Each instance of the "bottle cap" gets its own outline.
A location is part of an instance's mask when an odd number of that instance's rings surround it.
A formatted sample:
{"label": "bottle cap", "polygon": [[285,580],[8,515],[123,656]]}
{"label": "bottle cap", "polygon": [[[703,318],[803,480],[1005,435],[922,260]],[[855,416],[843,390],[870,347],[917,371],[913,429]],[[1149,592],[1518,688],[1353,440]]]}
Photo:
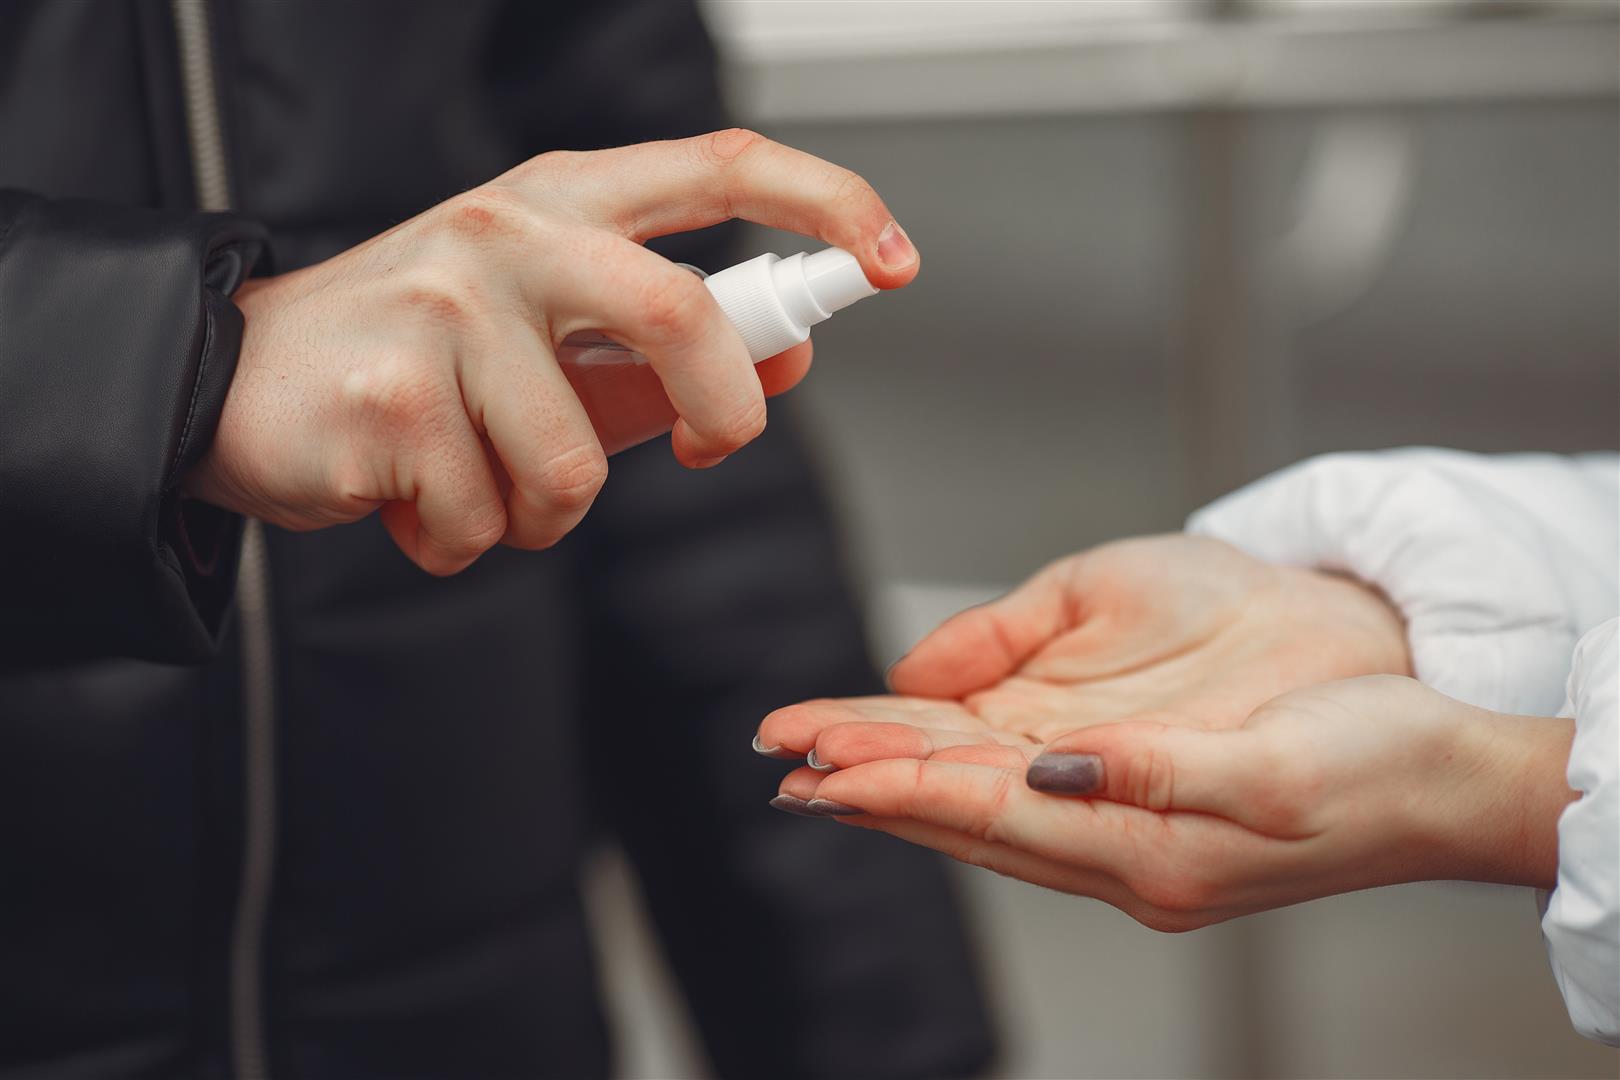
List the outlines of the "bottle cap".
{"label": "bottle cap", "polygon": [[811,254],[798,253],[785,259],[768,253],[710,275],[704,282],[744,341],[755,363],[808,339],[810,328],[828,318],[835,312],[878,291],[864,275],[855,257],[842,249],[830,248]]}

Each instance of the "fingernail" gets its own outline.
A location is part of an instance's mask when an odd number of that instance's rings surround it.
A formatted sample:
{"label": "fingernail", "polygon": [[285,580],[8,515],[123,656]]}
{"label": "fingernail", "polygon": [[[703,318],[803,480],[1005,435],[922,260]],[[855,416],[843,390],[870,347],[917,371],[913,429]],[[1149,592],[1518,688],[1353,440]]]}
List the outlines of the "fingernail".
{"label": "fingernail", "polygon": [[781,760],[789,760],[799,758],[798,754],[779,745],[765,746],[756,733],[752,741],[752,748],[756,754],[766,757]]}
{"label": "fingernail", "polygon": [[805,761],[808,766],[814,770],[825,773],[828,773],[836,770],[838,766],[822,761],[818,756],[814,747],[806,755]]}
{"label": "fingernail", "polygon": [[1098,790],[1103,786],[1104,767],[1102,757],[1090,754],[1052,753],[1042,753],[1030,765],[1026,774],[1026,783],[1032,790],[1065,795],[1086,795]]}
{"label": "fingernail", "polygon": [[847,816],[863,814],[862,810],[832,800],[820,798],[815,798],[810,800],[805,804],[808,811],[815,815],[830,816]]}
{"label": "fingernail", "polygon": [[699,470],[713,468],[727,459],[725,454],[720,456],[695,459],[690,463],[690,468]]}
{"label": "fingernail", "polygon": [[823,815],[813,810],[809,809],[809,805],[806,801],[790,795],[780,794],[769,801],[770,806],[780,811],[791,814],[809,817],[818,817]]}
{"label": "fingernail", "polygon": [[902,228],[894,221],[890,221],[880,233],[877,243],[877,252],[880,262],[893,269],[902,269],[912,264],[916,258],[916,251]]}

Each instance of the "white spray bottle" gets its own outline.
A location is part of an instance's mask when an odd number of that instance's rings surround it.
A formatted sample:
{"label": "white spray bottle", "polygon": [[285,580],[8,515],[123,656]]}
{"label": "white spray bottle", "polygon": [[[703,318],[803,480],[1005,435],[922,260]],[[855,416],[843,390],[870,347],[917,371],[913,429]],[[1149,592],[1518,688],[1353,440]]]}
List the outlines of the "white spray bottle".
{"label": "white spray bottle", "polygon": [[[855,257],[842,249],[830,248],[811,254],[799,253],[786,258],[765,254],[710,275],[703,281],[737,330],[756,364],[808,339],[810,328],[845,307],[879,291],[867,281]],[[677,415],[646,358],[599,334],[576,333],[564,340],[557,352],[558,362],[588,413],[605,453],[612,454],[671,430]]]}

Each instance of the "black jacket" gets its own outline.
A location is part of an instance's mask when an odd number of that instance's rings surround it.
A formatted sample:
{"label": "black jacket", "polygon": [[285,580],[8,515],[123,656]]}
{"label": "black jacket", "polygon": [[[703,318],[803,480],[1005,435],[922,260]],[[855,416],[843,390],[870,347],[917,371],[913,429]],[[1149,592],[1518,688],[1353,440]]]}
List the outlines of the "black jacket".
{"label": "black jacket", "polygon": [[[496,549],[460,576],[438,580],[414,570],[374,521],[303,535],[267,531],[270,678],[245,681],[235,591],[242,522],[176,496],[178,477],[209,443],[243,330],[229,296],[246,275],[320,260],[535,153],[694,133],[720,125],[711,49],[691,7],[674,1],[212,4],[211,64],[236,214],[198,214],[174,21],[162,0],[0,4],[0,499],[0,1077],[226,1076],[260,1058],[276,1077],[593,1077],[610,1066],[578,876],[598,832],[611,829],[632,858],[668,956],[719,1071],[744,1077],[960,1075],[984,1064],[990,1041],[956,907],[935,861],[884,838],[767,810],[779,768],[749,752],[753,724],[783,702],[876,688],[820,495],[780,403],[767,436],[711,474],[681,471],[661,443],[614,458],[609,486],[582,528],[546,554]],[[732,258],[718,232],[672,244],[679,259],[716,266]],[[243,720],[253,702],[274,704],[250,753]]]}

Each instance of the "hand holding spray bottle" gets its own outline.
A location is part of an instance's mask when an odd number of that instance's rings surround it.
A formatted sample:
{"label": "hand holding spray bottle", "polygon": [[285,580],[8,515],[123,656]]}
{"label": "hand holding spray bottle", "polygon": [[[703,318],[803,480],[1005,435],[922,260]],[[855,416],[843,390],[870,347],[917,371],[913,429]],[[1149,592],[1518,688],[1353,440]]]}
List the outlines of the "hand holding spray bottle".
{"label": "hand holding spray bottle", "polygon": [[[805,341],[812,327],[845,307],[878,291],[866,278],[854,256],[836,247],[809,254],[799,253],[783,259],[769,252],[706,277],[704,282],[731,323],[737,328],[755,364]],[[601,335],[577,332],[563,341],[557,352],[558,362],[588,414],[605,453],[611,455],[670,430],[678,416],[654,370],[644,357]]]}

